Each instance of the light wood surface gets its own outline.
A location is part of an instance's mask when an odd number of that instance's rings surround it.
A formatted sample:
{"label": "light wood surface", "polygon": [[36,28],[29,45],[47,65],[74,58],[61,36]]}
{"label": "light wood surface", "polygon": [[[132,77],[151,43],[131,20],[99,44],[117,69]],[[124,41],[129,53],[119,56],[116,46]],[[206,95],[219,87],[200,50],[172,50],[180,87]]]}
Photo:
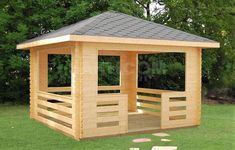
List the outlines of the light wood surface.
{"label": "light wood surface", "polygon": [[[163,129],[198,125],[200,124],[201,106],[201,49],[191,47],[167,46],[134,44],[115,44],[110,42],[104,43],[82,43],[70,42],[68,43],[53,44],[35,47],[30,50],[30,116],[54,129],[59,130],[73,137],[78,140],[84,138],[99,136],[112,135],[143,130]],[[185,79],[185,91],[177,91],[165,90],[142,88],[138,88],[137,83],[137,79],[138,65],[137,56],[139,52],[143,53],[170,52],[178,52],[186,54]],[[48,87],[48,54],[60,54],[71,55],[71,87]],[[98,86],[98,55],[120,56],[120,85],[110,86]],[[98,91],[109,91],[120,90],[120,93],[98,94]],[[71,92],[71,95],[59,95],[51,92]],[[128,111],[135,113],[128,115]]]}
{"label": "light wood surface", "polygon": [[217,42],[197,42],[169,40],[146,39],[134,38],[130,38],[112,37],[98,36],[78,35],[65,35],[63,36],[57,37],[48,39],[40,40],[32,42],[26,43],[22,43],[17,45],[17,49],[23,49],[50,44],[73,41],[74,42],[87,42],[106,43],[125,44],[130,44],[149,45],[154,45],[169,46],[173,46],[192,47],[211,48],[219,48],[220,46],[221,45]]}

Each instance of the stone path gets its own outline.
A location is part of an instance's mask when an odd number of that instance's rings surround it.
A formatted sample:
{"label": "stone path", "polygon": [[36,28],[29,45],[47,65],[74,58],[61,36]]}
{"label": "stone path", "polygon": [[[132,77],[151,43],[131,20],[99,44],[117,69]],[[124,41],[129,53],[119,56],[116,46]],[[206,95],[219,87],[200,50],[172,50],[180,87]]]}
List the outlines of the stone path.
{"label": "stone path", "polygon": [[[151,150],[177,150],[177,146],[153,146]],[[137,139],[133,139],[132,142],[136,143],[151,142],[151,139],[149,138],[139,138]],[[161,132],[152,134],[154,136],[161,137],[166,137],[170,136],[169,134]],[[171,142],[171,141],[170,139],[162,138],[161,139],[160,141],[163,142]],[[131,148],[128,150],[141,150],[138,148]]]}

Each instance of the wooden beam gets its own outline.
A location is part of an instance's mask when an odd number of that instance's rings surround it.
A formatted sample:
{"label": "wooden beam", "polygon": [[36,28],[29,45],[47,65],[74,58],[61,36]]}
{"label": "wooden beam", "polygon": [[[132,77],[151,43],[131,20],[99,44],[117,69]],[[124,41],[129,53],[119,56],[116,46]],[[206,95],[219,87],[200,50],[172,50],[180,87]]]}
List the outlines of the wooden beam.
{"label": "wooden beam", "polygon": [[172,46],[191,47],[210,48],[219,48],[220,46],[221,45],[217,42],[199,42],[187,41],[167,40],[148,39],[134,38],[113,37],[99,36],[78,35],[65,35],[63,36],[35,41],[34,42],[22,43],[17,45],[17,49],[24,49],[32,47],[45,45],[50,44],[65,42],[73,41],[76,42],[86,42],[105,43],[125,44],[147,45],[151,45],[168,46]]}

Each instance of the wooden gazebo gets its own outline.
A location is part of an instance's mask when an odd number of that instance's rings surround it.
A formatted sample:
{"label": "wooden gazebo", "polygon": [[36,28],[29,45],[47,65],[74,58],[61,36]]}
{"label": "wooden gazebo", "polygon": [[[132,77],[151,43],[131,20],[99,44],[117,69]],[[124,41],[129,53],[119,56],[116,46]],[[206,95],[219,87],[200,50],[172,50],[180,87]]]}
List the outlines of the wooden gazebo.
{"label": "wooden gazebo", "polygon": [[[30,49],[30,116],[34,119],[62,132],[73,137],[78,140],[84,138],[128,133],[133,132],[151,130],[183,127],[199,125],[201,113],[201,54],[202,48],[219,48],[219,43],[211,40],[148,21],[117,12],[106,12],[102,14],[71,25],[27,41],[18,45],[16,49]],[[174,91],[157,89],[139,88],[137,84],[138,60],[138,54],[159,53],[177,53],[185,54],[185,91]],[[48,54],[71,55],[71,87],[48,87]],[[113,86],[98,86],[98,55],[116,56],[120,56],[120,84]],[[115,91],[121,91],[118,93],[98,93],[98,91]],[[66,95],[58,94],[58,92],[68,92],[71,94]]]}

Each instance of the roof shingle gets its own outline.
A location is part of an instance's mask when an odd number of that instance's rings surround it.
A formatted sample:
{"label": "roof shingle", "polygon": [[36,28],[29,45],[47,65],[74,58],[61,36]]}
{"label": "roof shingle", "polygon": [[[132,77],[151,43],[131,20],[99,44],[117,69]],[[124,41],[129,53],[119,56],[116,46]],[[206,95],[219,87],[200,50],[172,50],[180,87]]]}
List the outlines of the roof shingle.
{"label": "roof shingle", "polygon": [[26,43],[57,37],[67,35],[79,35],[102,36],[115,37],[132,38],[146,39],[167,40],[181,41],[202,42],[215,42],[215,41],[202,37],[185,32],[163,25],[148,21],[128,15],[122,13],[111,11],[109,11],[96,16],[95,16],[79,22],[59,29],[43,35],[24,42]]}

